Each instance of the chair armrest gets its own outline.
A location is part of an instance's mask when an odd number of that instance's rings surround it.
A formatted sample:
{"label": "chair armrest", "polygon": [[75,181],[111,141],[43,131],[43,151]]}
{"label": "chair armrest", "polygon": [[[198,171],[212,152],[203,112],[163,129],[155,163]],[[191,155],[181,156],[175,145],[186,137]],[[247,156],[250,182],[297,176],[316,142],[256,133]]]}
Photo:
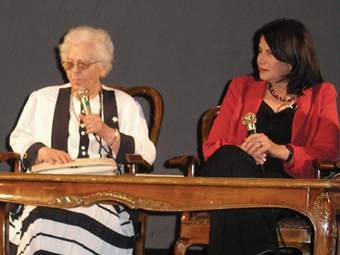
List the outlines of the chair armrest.
{"label": "chair armrest", "polygon": [[198,161],[197,157],[190,155],[179,155],[181,156],[176,156],[167,160],[164,165],[168,168],[178,168],[183,172],[185,176],[191,177],[195,176],[196,172],[197,164],[198,166]]}
{"label": "chair armrest", "polygon": [[20,160],[20,154],[13,152],[0,152],[0,161],[15,160]]}
{"label": "chair armrest", "polygon": [[15,173],[16,172],[20,172],[22,171],[21,158],[19,153],[11,152],[0,152],[0,162],[7,161],[8,161]]}
{"label": "chair armrest", "polygon": [[315,172],[317,178],[319,179],[327,176],[331,176],[331,177],[335,174],[339,173],[340,171],[340,160],[335,161],[323,160],[314,160],[313,163],[313,168]]}
{"label": "chair armrest", "polygon": [[139,169],[142,172],[151,172],[153,167],[140,156],[142,155],[126,153],[125,157],[127,164],[128,172],[133,175],[137,173]]}

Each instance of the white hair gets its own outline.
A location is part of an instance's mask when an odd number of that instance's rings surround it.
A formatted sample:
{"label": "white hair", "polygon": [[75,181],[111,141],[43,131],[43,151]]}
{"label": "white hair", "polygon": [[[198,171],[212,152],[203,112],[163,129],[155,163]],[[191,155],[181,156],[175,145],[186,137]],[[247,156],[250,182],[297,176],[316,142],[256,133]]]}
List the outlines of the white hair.
{"label": "white hair", "polygon": [[105,30],[92,27],[88,26],[79,26],[71,29],[64,37],[63,42],[59,45],[60,53],[61,60],[63,61],[67,58],[70,48],[74,45],[85,42],[86,43],[90,43],[94,44],[95,48],[95,53],[105,69],[107,74],[111,69],[114,61],[114,46],[110,36]]}

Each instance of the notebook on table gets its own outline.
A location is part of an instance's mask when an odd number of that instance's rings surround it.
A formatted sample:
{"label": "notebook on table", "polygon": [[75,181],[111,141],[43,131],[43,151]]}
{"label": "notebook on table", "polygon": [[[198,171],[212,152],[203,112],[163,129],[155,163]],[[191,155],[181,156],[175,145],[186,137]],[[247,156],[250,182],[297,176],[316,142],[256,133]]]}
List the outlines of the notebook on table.
{"label": "notebook on table", "polygon": [[46,174],[62,174],[85,175],[118,175],[118,169],[117,164],[115,160],[111,158],[83,158],[79,159],[75,159],[74,161],[62,164],[56,164],[44,163],[38,164],[33,166],[31,170],[32,173]]}

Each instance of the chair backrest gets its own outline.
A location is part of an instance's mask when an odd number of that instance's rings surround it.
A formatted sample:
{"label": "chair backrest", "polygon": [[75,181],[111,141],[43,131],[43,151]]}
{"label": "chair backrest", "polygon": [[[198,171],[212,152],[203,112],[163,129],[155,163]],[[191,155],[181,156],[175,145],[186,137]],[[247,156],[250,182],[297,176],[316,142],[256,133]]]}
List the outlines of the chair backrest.
{"label": "chair backrest", "polygon": [[202,117],[201,128],[201,136],[202,142],[206,141],[208,137],[210,130],[215,119],[219,114],[220,112],[220,106],[216,106],[207,110],[203,115]]}
{"label": "chair backrest", "polygon": [[151,117],[149,123],[149,136],[151,141],[156,145],[158,141],[159,136],[162,122],[163,118],[164,109],[163,100],[161,95],[156,89],[146,86],[137,86],[139,87],[135,87],[125,88],[121,87],[121,89],[129,94],[133,97],[142,97],[146,99],[150,104],[150,115]]}

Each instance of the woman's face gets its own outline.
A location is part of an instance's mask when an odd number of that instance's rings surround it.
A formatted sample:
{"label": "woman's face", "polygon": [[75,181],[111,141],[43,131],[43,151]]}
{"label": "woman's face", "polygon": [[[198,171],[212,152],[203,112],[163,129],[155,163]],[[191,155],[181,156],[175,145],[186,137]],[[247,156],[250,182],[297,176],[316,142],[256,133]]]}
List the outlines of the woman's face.
{"label": "woman's face", "polygon": [[93,44],[84,42],[71,46],[68,53],[67,58],[64,60],[63,65],[66,72],[68,78],[71,84],[73,89],[86,88],[91,91],[100,87],[100,79],[105,73],[104,67],[100,64],[100,60],[96,56],[96,52]]}
{"label": "woman's face", "polygon": [[259,69],[259,73],[260,79],[271,83],[274,84],[281,81],[283,77],[285,77],[291,70],[291,65],[287,63],[279,61],[272,53],[271,50],[268,45],[263,36],[260,38],[259,47],[259,52],[257,56],[257,64]]}

